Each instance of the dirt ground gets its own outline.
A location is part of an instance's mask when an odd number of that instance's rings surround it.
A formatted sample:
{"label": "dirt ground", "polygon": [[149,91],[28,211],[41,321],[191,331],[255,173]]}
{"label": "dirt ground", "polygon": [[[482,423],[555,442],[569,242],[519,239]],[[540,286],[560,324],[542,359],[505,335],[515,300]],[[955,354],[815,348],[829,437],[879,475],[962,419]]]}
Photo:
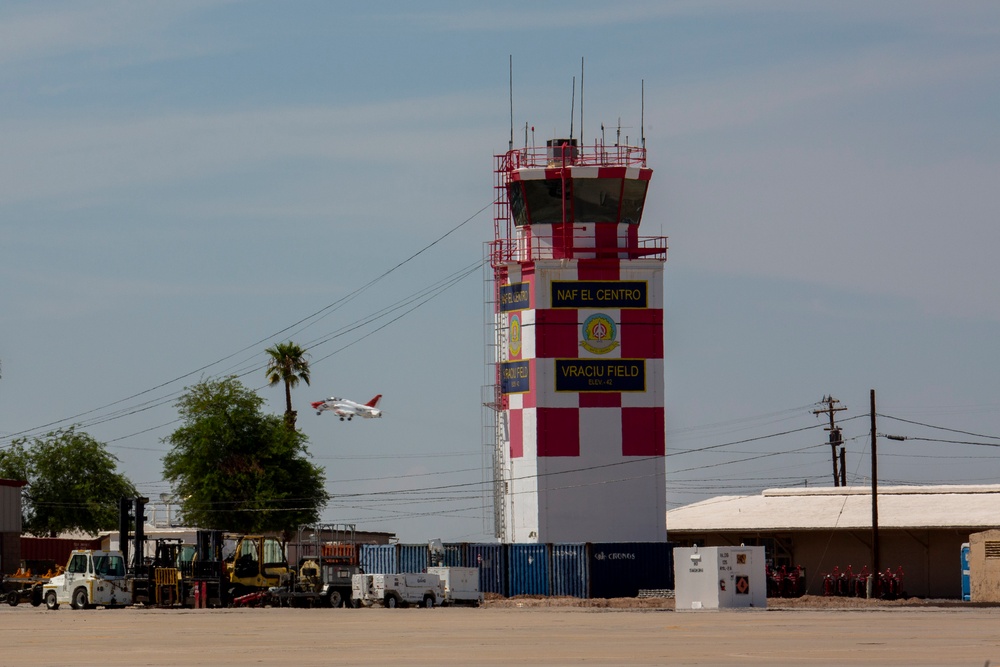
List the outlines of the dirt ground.
{"label": "dirt ground", "polygon": [[381,665],[390,663],[424,665],[575,664],[630,665],[968,665],[1000,664],[1000,608],[949,602],[903,601],[891,603],[816,597],[796,600],[770,600],[767,610],[673,611],[673,599],[583,600],[560,598],[519,598],[489,601],[483,608],[407,609],[298,609],[278,608],[210,610],[104,609],[74,611],[64,607],[54,612],[25,605],[0,607],[0,665]]}

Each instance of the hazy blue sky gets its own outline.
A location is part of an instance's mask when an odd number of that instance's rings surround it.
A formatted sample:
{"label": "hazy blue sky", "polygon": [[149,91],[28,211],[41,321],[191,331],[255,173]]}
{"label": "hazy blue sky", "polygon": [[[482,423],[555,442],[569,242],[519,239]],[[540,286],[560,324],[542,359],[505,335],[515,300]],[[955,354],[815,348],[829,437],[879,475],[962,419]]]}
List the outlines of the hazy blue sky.
{"label": "hazy blue sky", "polygon": [[[323,518],[397,533],[404,541],[486,539],[480,394],[484,380],[482,243],[492,238],[493,154],[506,149],[509,136],[508,57],[513,54],[515,143],[529,122],[538,142],[569,131],[572,79],[586,58],[584,139],[593,141],[603,124],[639,141],[641,81],[645,80],[645,132],[653,178],[642,230],[671,237],[665,281],[668,506],[775,486],[830,484],[829,450],[820,427],[780,437],[761,437],[823,423],[810,413],[824,393],[843,401],[850,483],[868,483],[868,390],[877,389],[881,414],[982,435],[976,437],[880,418],[882,433],[1000,444],[1000,270],[1000,5],[992,2],[384,2],[127,1],[115,2],[3,2],[0,17],[0,444],[74,422],[110,446],[125,472],[153,499],[170,490],[162,480],[163,439],[177,426],[176,396],[199,378],[237,372],[280,413],[284,392],[264,386],[264,347],[289,337],[312,350],[313,384],[293,392],[301,425],[336,497]],[[922,441],[882,442],[879,470],[883,483],[997,482],[1000,456],[997,448]],[[384,420],[346,423],[309,412],[307,402],[335,394],[364,400],[384,393]],[[454,232],[351,299],[342,301],[454,228]]]}

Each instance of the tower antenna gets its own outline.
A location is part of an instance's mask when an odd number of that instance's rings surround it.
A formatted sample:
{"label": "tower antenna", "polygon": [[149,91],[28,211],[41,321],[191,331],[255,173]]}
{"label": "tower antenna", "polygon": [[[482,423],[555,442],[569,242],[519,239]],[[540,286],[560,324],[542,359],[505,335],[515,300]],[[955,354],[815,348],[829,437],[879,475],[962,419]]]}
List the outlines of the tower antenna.
{"label": "tower antenna", "polygon": [[513,150],[513,135],[514,129],[513,106],[513,85],[512,81],[513,77],[512,72],[512,53],[509,56],[509,89],[510,111],[510,133],[509,146],[508,150]]}
{"label": "tower antenna", "polygon": [[580,122],[580,131],[581,145],[587,142],[584,131],[584,57],[581,57],[581,99]]}
{"label": "tower antenna", "polygon": [[640,126],[641,138],[641,145],[644,150],[645,148],[644,121],[644,80],[641,80],[641,122]]}
{"label": "tower antenna", "polygon": [[573,78],[571,101],[571,120],[569,138],[573,140],[573,125],[575,110],[575,75]]}

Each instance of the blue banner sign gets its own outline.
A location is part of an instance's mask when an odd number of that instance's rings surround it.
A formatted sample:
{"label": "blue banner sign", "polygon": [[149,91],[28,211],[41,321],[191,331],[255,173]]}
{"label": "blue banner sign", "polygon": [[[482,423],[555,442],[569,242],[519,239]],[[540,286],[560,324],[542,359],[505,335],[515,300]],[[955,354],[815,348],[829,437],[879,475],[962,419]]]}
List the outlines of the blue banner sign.
{"label": "blue banner sign", "polygon": [[515,361],[511,362],[502,362],[500,365],[501,392],[505,394],[518,393],[524,393],[530,391],[530,374],[528,361]]}
{"label": "blue banner sign", "polygon": [[599,308],[603,309],[618,308],[648,308],[647,281],[551,281],[551,308]]}
{"label": "blue banner sign", "polygon": [[645,359],[555,359],[555,388],[557,392],[645,392]]}
{"label": "blue banner sign", "polygon": [[521,310],[530,308],[530,294],[528,282],[501,286],[499,295],[501,312],[506,312],[516,310]]}

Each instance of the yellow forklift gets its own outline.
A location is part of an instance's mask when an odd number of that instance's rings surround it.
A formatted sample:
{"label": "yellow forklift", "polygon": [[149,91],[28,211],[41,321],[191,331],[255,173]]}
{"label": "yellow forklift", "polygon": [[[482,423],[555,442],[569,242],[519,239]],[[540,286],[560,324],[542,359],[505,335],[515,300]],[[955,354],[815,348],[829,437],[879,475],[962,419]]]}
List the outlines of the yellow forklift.
{"label": "yellow forklift", "polygon": [[267,589],[279,586],[289,572],[285,554],[284,544],[278,538],[262,535],[244,535],[237,539],[236,547],[231,559],[226,566],[229,599],[234,605],[255,604],[267,599]]}

